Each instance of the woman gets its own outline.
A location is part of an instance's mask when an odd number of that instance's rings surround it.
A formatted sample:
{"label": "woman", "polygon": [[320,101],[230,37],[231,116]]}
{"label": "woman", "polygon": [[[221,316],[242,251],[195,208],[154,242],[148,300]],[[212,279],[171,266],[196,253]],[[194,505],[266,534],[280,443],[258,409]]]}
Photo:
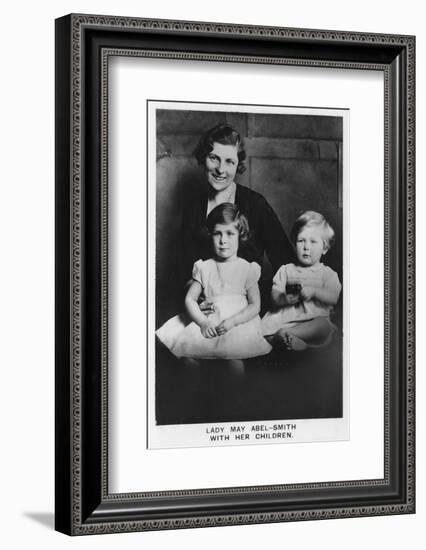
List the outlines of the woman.
{"label": "woman", "polygon": [[294,255],[292,247],[275,212],[262,195],[235,182],[236,175],[244,172],[246,155],[242,138],[234,128],[228,125],[220,124],[209,130],[202,136],[194,152],[195,157],[200,165],[203,166],[207,184],[200,194],[187,202],[183,214],[181,241],[181,274],[185,282],[191,278],[192,267],[195,261],[208,258],[211,252],[209,238],[206,226],[206,218],[210,211],[218,205],[226,202],[235,203],[246,217],[250,228],[249,238],[241,245],[239,256],[250,262],[256,262],[262,267],[265,252],[275,273],[281,265],[291,261]]}

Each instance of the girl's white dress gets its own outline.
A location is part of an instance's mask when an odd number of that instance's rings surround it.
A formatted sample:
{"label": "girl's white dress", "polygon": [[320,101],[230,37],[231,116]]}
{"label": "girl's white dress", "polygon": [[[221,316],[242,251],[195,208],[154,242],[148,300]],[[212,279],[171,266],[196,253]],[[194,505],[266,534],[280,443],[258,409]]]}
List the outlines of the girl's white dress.
{"label": "girl's white dress", "polygon": [[[196,323],[191,321],[185,313],[172,318],[156,331],[158,337],[170,350],[175,356],[208,359],[220,358],[225,359],[244,359],[264,355],[270,352],[272,348],[263,337],[260,318],[258,315],[250,320],[233,328],[223,335],[212,338],[205,338],[201,333],[200,327]],[[260,266],[254,262],[250,263],[239,257],[230,262],[218,262],[213,259],[199,260],[193,266],[192,278],[200,283],[206,300],[213,303],[215,311],[209,315],[214,317],[215,325],[246,308],[248,304],[247,297],[247,290],[258,282],[261,271]]]}
{"label": "girl's white dress", "polygon": [[[294,327],[299,323],[321,317],[328,319],[330,323],[330,331],[329,336],[321,345],[327,345],[335,329],[335,327],[330,320],[330,315],[334,307],[315,300],[304,301],[291,306],[285,306],[276,311],[266,313],[262,320],[262,327],[264,336],[274,334],[279,330]],[[293,264],[287,264],[280,267],[273,280],[273,288],[283,293],[286,293],[286,284],[300,284],[317,288],[326,288],[334,291],[340,295],[341,285],[337,273],[329,267],[320,263],[314,266],[306,267]]]}

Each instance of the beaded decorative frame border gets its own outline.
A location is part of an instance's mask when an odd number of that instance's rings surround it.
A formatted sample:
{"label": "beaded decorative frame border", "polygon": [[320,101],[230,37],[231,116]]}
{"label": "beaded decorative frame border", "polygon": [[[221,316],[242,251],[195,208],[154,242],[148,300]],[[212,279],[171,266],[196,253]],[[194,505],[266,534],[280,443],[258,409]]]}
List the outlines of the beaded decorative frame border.
{"label": "beaded decorative frame border", "polygon": [[[414,512],[414,481],[415,471],[414,448],[414,319],[414,265],[415,136],[415,39],[411,36],[384,35],[320,30],[294,29],[180,21],[159,20],[86,15],[71,15],[72,42],[71,89],[72,142],[71,207],[71,251],[72,293],[71,359],[72,411],[71,415],[72,489],[72,509],[71,532],[76,535],[212,526],[319,519],[356,517]],[[193,517],[189,519],[174,519],[83,524],[81,512],[81,368],[82,264],[81,259],[82,225],[81,123],[82,119],[81,90],[81,71],[82,31],[84,27],[95,27],[135,30],[202,32],[220,36],[307,39],[332,43],[361,43],[365,45],[400,45],[407,50],[407,184],[406,195],[407,207],[406,234],[407,266],[407,340],[406,353],[407,375],[407,412],[406,416],[407,438],[407,495],[406,504],[386,506],[344,507],[303,511],[222,515]],[[212,61],[234,61],[250,63],[280,64],[353,69],[384,70],[385,84],[385,159],[389,157],[390,123],[388,114],[390,101],[388,66],[358,63],[272,58],[133,50],[107,49],[102,54],[102,112],[101,116],[102,194],[101,198],[102,224],[101,230],[102,248],[102,393],[103,452],[102,491],[104,500],[135,500],[145,497],[145,493],[107,494],[107,363],[107,301],[108,291],[107,268],[107,126],[108,114],[107,91],[108,60],[110,56],[135,56]],[[385,476],[383,480],[373,480],[263,487],[247,487],[211,490],[179,491],[157,494],[165,496],[242,493],[266,490],[299,490],[314,488],[375,486],[388,483],[389,467],[389,402],[386,398],[389,384],[386,366],[389,362],[389,334],[385,333]],[[388,189],[389,183],[388,162],[385,162],[385,225],[389,228],[390,218]],[[385,234],[385,303],[389,303],[388,283],[386,276],[388,272],[390,249],[389,236]],[[385,315],[391,315],[388,307]]]}

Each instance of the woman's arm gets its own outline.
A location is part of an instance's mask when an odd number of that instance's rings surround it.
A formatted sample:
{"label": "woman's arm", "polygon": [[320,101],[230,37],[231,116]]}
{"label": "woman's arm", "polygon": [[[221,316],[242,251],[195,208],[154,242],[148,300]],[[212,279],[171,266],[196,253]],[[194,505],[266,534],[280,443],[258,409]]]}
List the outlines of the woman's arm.
{"label": "woman's arm", "polygon": [[191,237],[193,230],[191,222],[192,220],[192,212],[189,211],[188,205],[185,201],[182,208],[182,214],[180,230],[177,235],[176,248],[175,250],[177,262],[177,274],[179,277],[179,281],[186,293],[182,296],[186,296],[187,288],[186,284],[188,280],[190,280],[194,262],[198,259],[195,252],[193,236]]}
{"label": "woman's arm", "polygon": [[217,334],[221,335],[225,333],[235,326],[242,324],[250,320],[260,313],[260,294],[258,285],[254,283],[247,291],[247,297],[248,305],[240,312],[222,321],[216,328]]}
{"label": "woman's arm", "polygon": [[260,210],[260,229],[266,254],[275,273],[281,265],[287,264],[293,261],[295,256],[294,250],[287,235],[284,230],[282,225],[276,213],[263,196],[258,202],[258,206]]}
{"label": "woman's arm", "polygon": [[201,311],[197,301],[201,294],[202,290],[201,284],[197,281],[192,280],[185,297],[185,306],[188,314],[192,321],[193,321],[199,326],[204,337],[209,338],[217,336],[217,333],[213,322]]}
{"label": "woman's arm", "polygon": [[[197,301],[199,308],[204,315],[207,315],[215,312],[215,309],[213,304],[214,303],[204,298],[204,297],[201,290],[199,297],[198,295]],[[185,292],[187,292],[193,282],[194,282],[192,278],[186,282],[186,283],[184,287]]]}

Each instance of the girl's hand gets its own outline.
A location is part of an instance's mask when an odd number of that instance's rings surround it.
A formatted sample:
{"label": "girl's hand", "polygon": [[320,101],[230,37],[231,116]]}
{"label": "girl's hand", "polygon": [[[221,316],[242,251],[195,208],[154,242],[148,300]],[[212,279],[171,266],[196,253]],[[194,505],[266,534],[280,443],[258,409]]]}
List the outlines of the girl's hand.
{"label": "girl's hand", "polygon": [[310,286],[303,286],[300,292],[300,296],[305,300],[311,300],[314,298],[315,298],[316,289],[314,287]]}
{"label": "girl's hand", "polygon": [[216,331],[219,336],[224,334],[233,328],[234,325],[233,322],[228,319],[223,321],[216,327]]}
{"label": "girl's hand", "polygon": [[215,327],[213,322],[209,320],[206,320],[200,327],[201,332],[204,337],[207,338],[213,338],[218,336],[218,334]]}

